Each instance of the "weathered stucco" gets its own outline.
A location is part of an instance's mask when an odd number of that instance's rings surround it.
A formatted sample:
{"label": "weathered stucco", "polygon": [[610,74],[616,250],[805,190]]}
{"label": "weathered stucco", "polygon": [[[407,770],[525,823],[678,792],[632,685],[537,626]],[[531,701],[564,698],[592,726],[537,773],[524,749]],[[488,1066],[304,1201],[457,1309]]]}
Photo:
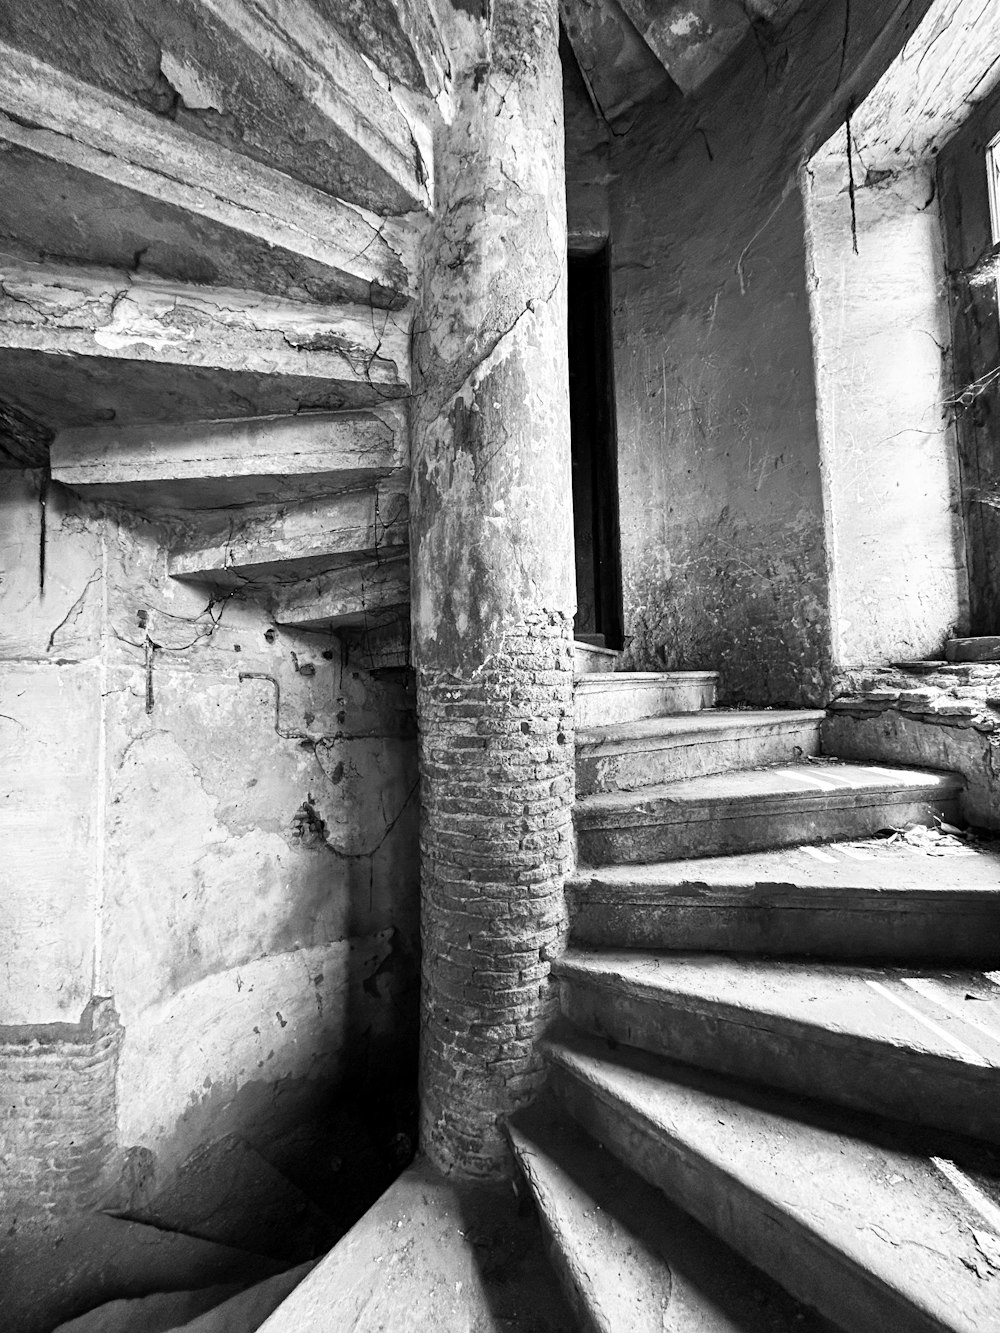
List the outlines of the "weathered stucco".
{"label": "weathered stucco", "polygon": [[927,6],[885,1],[848,16],[835,6],[815,6],[760,41],[760,58],[731,67],[694,100],[653,102],[628,133],[613,140],[612,236],[621,523],[627,666],[721,669],[724,696],[753,703],[815,703],[823,698],[833,671],[828,578],[809,318],[803,214],[795,179],[801,157],[866,93]]}
{"label": "weathered stucco", "polygon": [[167,553],[179,536],[180,519],[156,523],[108,505],[81,501],[53,482],[46,507],[46,591],[38,591],[39,474],[1,473],[6,513],[1,728],[19,784],[5,803],[4,909],[6,948],[0,1023],[18,1025],[23,1041],[51,1022],[75,1023],[92,995],[111,996],[121,1025],[114,1132],[117,1153],[141,1151],[147,1169],[162,1178],[200,1141],[237,1128],[252,1089],[256,1133],[267,1102],[274,1127],[286,1127],[299,1090],[328,1093],[348,1081],[397,1083],[413,1076],[418,951],[415,841],[417,808],[413,700],[405,676],[379,680],[346,666],[341,644],[331,636],[278,631],[252,600],[178,582],[167,575]]}
{"label": "weathered stucco", "polygon": [[846,134],[842,129],[813,159],[802,178],[809,226],[810,281],[831,584],[833,658],[837,668],[937,656],[966,615],[966,589],[955,442],[949,419],[947,296],[939,210],[932,167],[919,164],[908,170],[882,169],[865,153],[866,172],[855,185],[852,210],[850,171],[862,172],[861,157],[848,168]]}

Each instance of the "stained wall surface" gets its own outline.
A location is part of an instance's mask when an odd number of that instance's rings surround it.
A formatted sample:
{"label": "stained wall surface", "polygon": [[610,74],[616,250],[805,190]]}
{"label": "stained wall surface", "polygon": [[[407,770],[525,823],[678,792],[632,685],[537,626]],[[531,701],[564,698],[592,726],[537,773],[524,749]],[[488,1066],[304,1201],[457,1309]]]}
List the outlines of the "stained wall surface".
{"label": "stained wall surface", "polygon": [[810,7],[778,32],[761,34],[759,58],[725,66],[692,98],[666,97],[652,104],[627,135],[613,141],[611,209],[624,601],[629,666],[722,670],[722,697],[760,703],[819,703],[825,698],[834,671],[830,595],[810,331],[804,217],[796,179],[799,162],[867,92],[927,8],[879,2],[854,15],[846,33],[843,13],[831,6]]}
{"label": "stained wall surface", "polygon": [[917,165],[908,170],[867,171],[856,184],[852,216],[844,134],[813,159],[802,178],[808,213],[821,446],[827,497],[833,616],[833,654],[838,667],[942,656],[944,642],[963,623],[967,604],[956,448],[950,419],[946,271],[933,165]]}
{"label": "stained wall surface", "polygon": [[348,667],[333,636],[285,633],[248,600],[212,600],[208,590],[168,578],[166,555],[178,526],[81,500],[53,484],[46,507],[45,590],[39,593],[39,473],[1,472],[4,524],[0,729],[5,771],[15,775],[3,806],[4,969],[0,974],[0,1026],[11,1039],[30,1041],[48,1024],[76,1025],[92,996],[108,996],[121,1026],[114,1111],[118,1153],[139,1149],[161,1174],[204,1138],[241,1128],[242,1107],[277,1123],[296,1099],[327,1095],[347,1080],[407,1078],[414,1070],[417,997],[416,767],[412,691],[403,672],[379,679]]}

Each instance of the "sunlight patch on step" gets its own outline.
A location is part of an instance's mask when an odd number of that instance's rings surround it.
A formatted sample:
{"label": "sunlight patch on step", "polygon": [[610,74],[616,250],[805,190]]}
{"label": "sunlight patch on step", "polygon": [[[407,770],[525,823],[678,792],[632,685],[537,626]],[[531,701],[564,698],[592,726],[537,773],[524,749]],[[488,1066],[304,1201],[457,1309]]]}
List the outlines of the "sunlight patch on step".
{"label": "sunlight patch on step", "polygon": [[992,1068],[994,1063],[988,1060],[921,1011],[881,982],[866,978],[866,985],[905,1012],[970,1062],[984,1068]]}
{"label": "sunlight patch on step", "polygon": [[931,1157],[931,1161],[965,1199],[968,1204],[1000,1235],[1000,1208],[980,1190],[978,1186],[958,1168],[956,1164],[946,1159]]}
{"label": "sunlight patch on step", "polygon": [[[959,1003],[945,986],[929,978],[904,978],[903,983],[932,1003],[937,1005],[973,1028],[982,1033],[994,1043],[1000,1045],[1000,1017],[995,1008],[1000,996],[991,1001],[983,1001],[974,996]],[[992,1024],[982,1021],[992,1019]]]}

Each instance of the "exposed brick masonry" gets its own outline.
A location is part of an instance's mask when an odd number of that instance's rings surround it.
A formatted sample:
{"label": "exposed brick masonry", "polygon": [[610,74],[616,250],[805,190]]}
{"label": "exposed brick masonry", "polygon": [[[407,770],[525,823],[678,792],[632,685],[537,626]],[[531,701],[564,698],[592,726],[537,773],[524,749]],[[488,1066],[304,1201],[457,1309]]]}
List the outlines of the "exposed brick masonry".
{"label": "exposed brick masonry", "polygon": [[95,1206],[104,1199],[116,1176],[116,1072],[122,1030],[110,1001],[97,1000],[89,1005],[80,1023],[29,1029],[0,1028],[0,1211],[9,1217],[14,1209],[20,1214],[64,1213]]}
{"label": "exposed brick masonry", "polygon": [[[571,623],[563,616],[541,615],[506,636],[505,647],[470,680],[457,680],[444,673],[425,673],[418,678],[421,736],[424,971],[423,1126],[425,1148],[445,1167],[455,1165],[463,1174],[487,1177],[502,1172],[507,1155],[500,1119],[533,1096],[542,1078],[535,1042],[552,1009],[548,967],[560,948],[567,927],[562,884],[571,858],[573,652]],[[461,1086],[462,1098],[448,1095]]]}

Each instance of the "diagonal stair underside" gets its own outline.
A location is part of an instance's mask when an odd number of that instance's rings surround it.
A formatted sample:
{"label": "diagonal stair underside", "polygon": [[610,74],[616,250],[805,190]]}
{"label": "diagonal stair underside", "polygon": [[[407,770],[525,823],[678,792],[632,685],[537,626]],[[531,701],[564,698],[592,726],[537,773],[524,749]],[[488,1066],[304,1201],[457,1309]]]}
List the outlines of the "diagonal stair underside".
{"label": "diagonal stair underside", "polygon": [[429,207],[431,170],[430,139],[423,108],[393,91],[390,80],[304,0],[178,0],[171,5],[79,6],[56,0],[32,16],[10,5],[0,14],[0,38],[24,53],[55,64],[67,74],[177,120],[187,130],[263,162],[330,194],[379,211],[398,214]]}
{"label": "diagonal stair underside", "polygon": [[[0,201],[0,231],[37,249],[27,257],[56,256],[87,264],[140,265],[143,270],[183,280],[208,281],[330,303],[346,299],[398,307],[411,292],[413,231],[399,222],[379,217],[142,108],[119,95],[95,87],[0,42],[0,138],[7,146],[4,161],[7,186]],[[58,193],[71,204],[72,214],[53,212],[50,201]]]}

